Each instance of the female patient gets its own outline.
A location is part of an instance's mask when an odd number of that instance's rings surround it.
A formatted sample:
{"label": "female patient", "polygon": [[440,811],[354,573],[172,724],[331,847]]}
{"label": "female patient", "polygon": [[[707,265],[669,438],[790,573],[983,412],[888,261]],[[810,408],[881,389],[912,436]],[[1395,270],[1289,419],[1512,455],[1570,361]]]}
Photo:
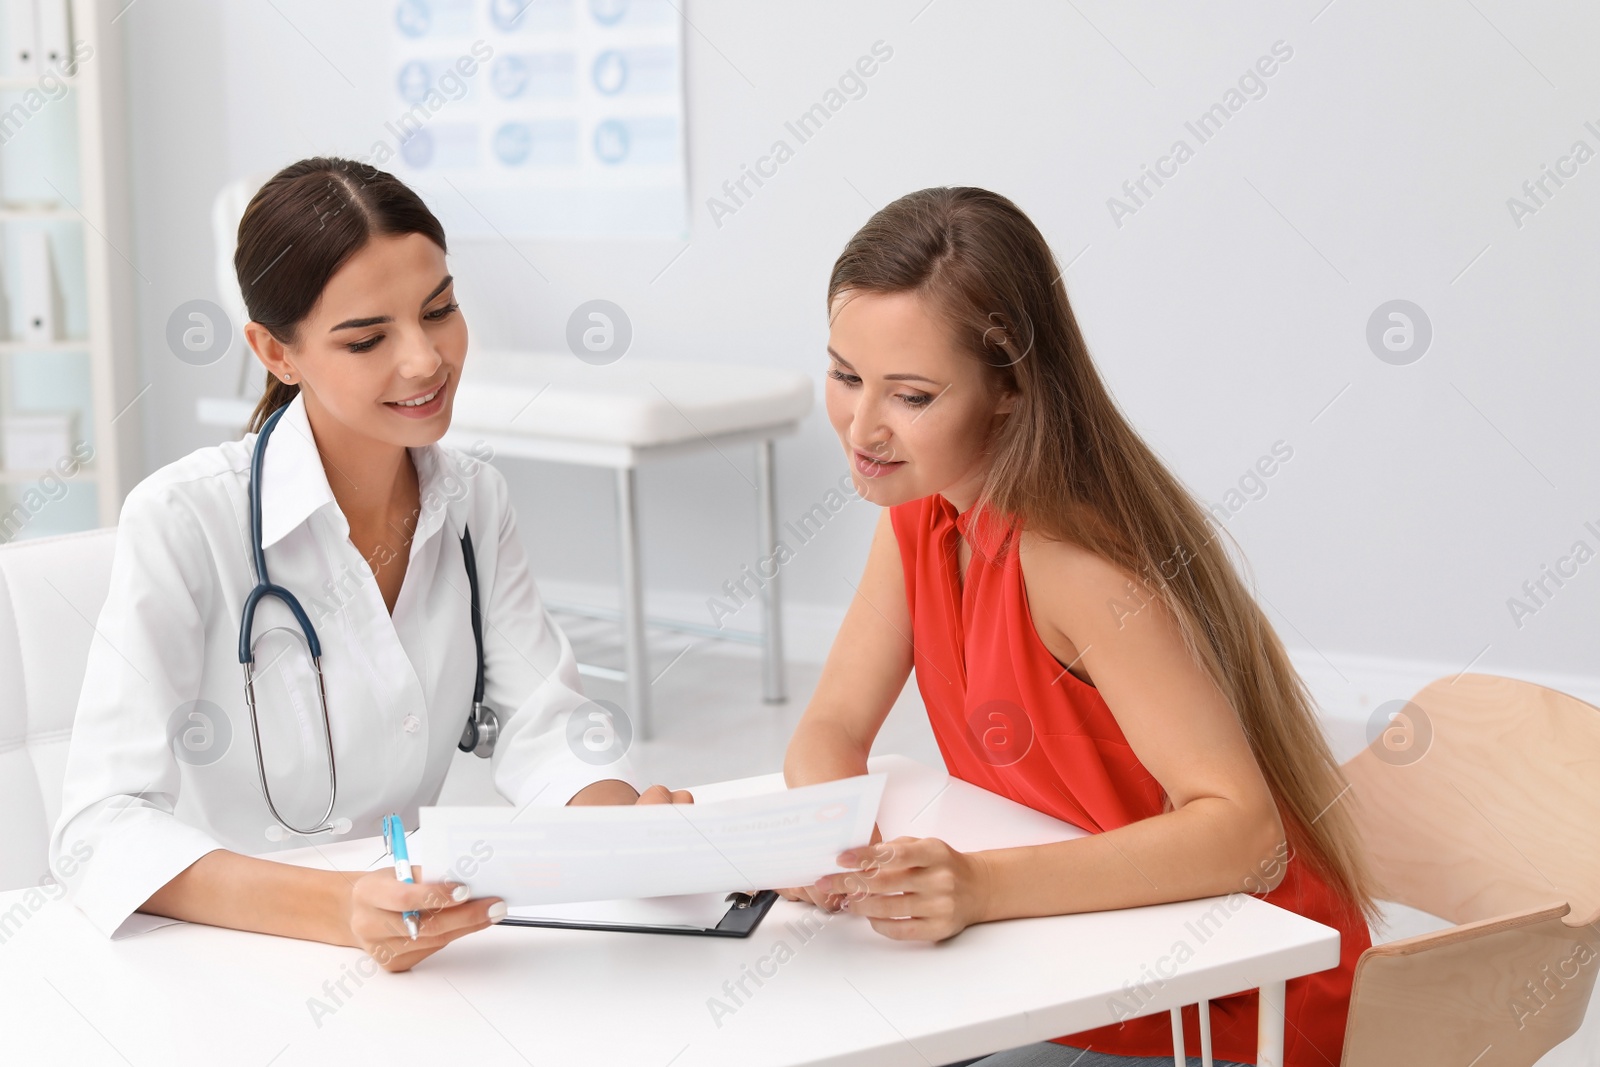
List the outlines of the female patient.
{"label": "female patient", "polygon": [[[444,232],[421,199],[391,175],[346,159],[309,159],[279,171],[252,199],[240,222],[235,265],[250,319],[243,332],[269,374],[245,439],[198,450],[150,475],[129,494],[121,515],[108,597],[97,627],[75,723],[52,854],[89,855],[67,891],[101,932],[112,935],[134,911],[362,948],[388,970],[405,970],[449,942],[504,917],[503,901],[467,898],[468,888],[436,871],[431,883],[401,884],[391,868],[367,874],[313,870],[255,857],[254,852],[328,842],[328,832],[297,838],[283,828],[314,830],[332,802],[332,824],[360,838],[378,835],[383,814],[396,811],[413,828],[418,807],[436,803],[471,710],[477,665],[467,570],[471,546],[481,597],[486,703],[501,716],[492,769],[496,790],[517,805],[688,803],[689,793],[641,787],[624,756],[606,765],[566,743],[573,716],[590,723],[571,647],[547,615],[529,572],[503,476],[482,458],[441,446],[467,351],[467,330],[448,267]],[[259,739],[252,733],[237,654],[244,600],[256,584],[248,496],[253,446],[272,414],[280,413],[264,449],[258,532],[270,581],[299,598],[320,643],[328,726],[296,621],[276,598],[260,600],[253,623]],[[414,941],[401,921],[407,910],[424,912]],[[330,728],[338,790],[330,782],[326,735]],[[271,804],[258,780],[258,743]]]}
{"label": "female patient", "polygon": [[[883,507],[862,580],[786,755],[785,776],[791,787],[863,773],[874,737],[912,668],[949,773],[1092,832],[1068,843],[961,854],[935,838],[880,839],[842,861],[863,869],[783,893],[863,917],[890,938],[940,941],[975,923],[1248,892],[1340,930],[1340,966],[1287,983],[1286,1064],[1298,1067],[1339,1063],[1355,961],[1370,943],[1371,883],[1339,794],[1345,785],[1317,727],[1310,698],[1273,630],[1239,579],[1203,509],[1130,427],[1093,366],[1046,242],[1008,199],[976,188],[934,188],[906,196],[877,213],[844,248],[830,277],[827,407],[863,497]],[[1090,1066],[1172,1061],[1171,1024],[1165,1012],[991,1056],[980,1063]],[[1254,1060],[1258,996],[1251,991],[1211,1003],[1217,1062]],[[1197,1017],[1188,1011],[1187,1048],[1198,1048]]]}

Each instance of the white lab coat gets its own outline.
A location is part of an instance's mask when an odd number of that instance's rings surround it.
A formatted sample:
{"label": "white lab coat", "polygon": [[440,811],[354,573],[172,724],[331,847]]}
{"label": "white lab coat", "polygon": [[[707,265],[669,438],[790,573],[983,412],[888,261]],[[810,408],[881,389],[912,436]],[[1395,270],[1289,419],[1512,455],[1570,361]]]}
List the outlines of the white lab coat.
{"label": "white lab coat", "polygon": [[[476,663],[460,531],[470,528],[478,568],[486,663],[486,702],[500,713],[501,733],[491,762],[495,787],[510,803],[560,806],[591,782],[613,778],[644,788],[627,756],[604,764],[568,738],[592,727],[571,644],[545,611],[523,550],[503,474],[487,462],[488,449],[465,451],[436,445],[410,450],[419,475],[421,508],[393,617],[330,489],[299,395],[276,425],[263,458],[262,534],[269,579],[297,596],[318,634],[338,778],[336,817],[351,819],[351,836],[378,835],[382,815],[395,811],[414,829],[419,807],[436,802],[470,710]],[[200,449],[150,475],[127,496],[120,519],[109,591],[92,640],[66,768],[62,809],[51,840],[51,867],[65,854],[89,857],[66,883],[68,896],[109,937],[154,892],[210,850],[255,854],[340,838],[268,838],[276,824],[261,795],[237,649],[243,601],[254,585],[247,496],[254,433],[238,441]],[[269,783],[278,811],[297,826],[312,826],[326,807],[328,783],[319,707],[270,706],[258,658],[257,704]],[[264,597],[256,611],[254,634],[296,623],[280,600]],[[310,677],[309,660],[297,651],[290,663]]]}

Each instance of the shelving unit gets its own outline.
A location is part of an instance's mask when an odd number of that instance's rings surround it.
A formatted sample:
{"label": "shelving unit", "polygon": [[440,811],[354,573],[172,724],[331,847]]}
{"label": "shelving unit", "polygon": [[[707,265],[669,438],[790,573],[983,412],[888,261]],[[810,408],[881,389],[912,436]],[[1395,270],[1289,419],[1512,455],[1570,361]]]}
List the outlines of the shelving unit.
{"label": "shelving unit", "polygon": [[[0,0],[0,429],[20,415],[74,412],[76,434],[61,459],[71,476],[49,468],[17,468],[0,452],[0,542],[114,525],[126,492],[141,476],[139,365],[133,332],[134,284],[140,277],[133,261],[127,178],[125,102],[120,33],[113,23],[122,5],[94,0],[67,0],[69,39],[78,58],[22,75],[16,69],[11,6],[50,0]],[[38,341],[25,337],[19,294],[24,286],[17,244],[27,229],[48,233],[57,305],[57,336]],[[74,449],[93,448],[87,463]]]}

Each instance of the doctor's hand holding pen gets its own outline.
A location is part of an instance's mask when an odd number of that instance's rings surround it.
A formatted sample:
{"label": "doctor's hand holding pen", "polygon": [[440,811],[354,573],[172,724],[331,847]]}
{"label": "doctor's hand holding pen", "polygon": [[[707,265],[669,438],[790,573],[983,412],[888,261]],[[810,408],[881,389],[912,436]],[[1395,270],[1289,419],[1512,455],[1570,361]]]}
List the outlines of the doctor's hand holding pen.
{"label": "doctor's hand holding pen", "polygon": [[[349,930],[353,943],[388,972],[405,971],[459,937],[483,929],[506,917],[506,904],[498,897],[469,899],[469,886],[455,882],[423,882],[421,867],[413,867],[415,885],[397,880],[394,871],[388,868],[352,876],[343,923]],[[404,917],[415,913],[417,928],[415,940],[411,937]]]}
{"label": "doctor's hand holding pen", "polygon": [[[483,929],[504,917],[504,902],[496,898],[469,899],[467,886],[451,881],[425,883],[420,868],[412,868],[415,885],[399,881],[391,867],[369,872],[329,871],[295,865],[219,848],[205,854],[151,895],[137,911],[185,921],[361,948],[387,971],[405,971],[459,937]],[[568,801],[569,806],[600,804],[634,805],[693,802],[690,792],[652,784],[640,795],[619,779],[591,783]],[[412,941],[404,917],[408,911],[417,913],[418,938]]]}
{"label": "doctor's hand holding pen", "polygon": [[[415,881],[397,880],[401,866],[371,872],[357,877],[351,884],[345,923],[358,946],[383,968],[393,973],[408,970],[452,941],[501,921],[507,914],[507,905],[498,897],[469,899],[470,888],[454,881],[425,883],[420,869],[406,862],[403,876]],[[637,795],[627,783],[613,779],[589,784],[569,801],[567,806],[693,803],[692,793],[656,784]],[[397,828],[399,858],[404,858],[403,829]]]}

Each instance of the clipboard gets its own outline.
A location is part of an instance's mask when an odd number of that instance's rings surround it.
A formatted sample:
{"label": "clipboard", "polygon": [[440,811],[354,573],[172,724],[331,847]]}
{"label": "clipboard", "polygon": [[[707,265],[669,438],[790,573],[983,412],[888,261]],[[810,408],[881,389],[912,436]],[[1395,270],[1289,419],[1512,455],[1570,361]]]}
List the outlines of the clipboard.
{"label": "clipboard", "polygon": [[524,917],[509,915],[495,925],[597,930],[604,931],[746,938],[756,929],[777,898],[775,890],[762,890],[753,894],[735,891],[726,896],[731,906],[716,926],[709,928],[592,922]]}

